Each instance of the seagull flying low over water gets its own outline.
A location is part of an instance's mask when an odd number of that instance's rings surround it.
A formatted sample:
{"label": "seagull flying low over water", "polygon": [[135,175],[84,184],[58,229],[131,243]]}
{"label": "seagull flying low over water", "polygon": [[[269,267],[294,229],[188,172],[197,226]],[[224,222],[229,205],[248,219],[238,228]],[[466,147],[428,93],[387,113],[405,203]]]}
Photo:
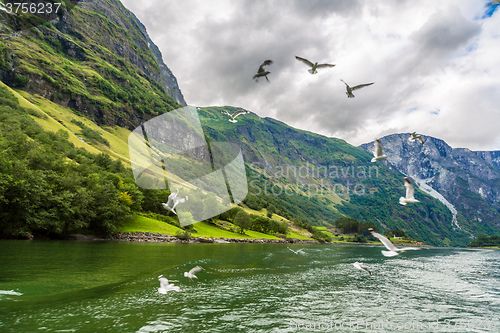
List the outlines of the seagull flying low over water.
{"label": "seagull flying low over water", "polygon": [[267,76],[267,75],[271,73],[271,72],[265,70],[263,66],[267,66],[273,64],[273,61],[271,60],[265,60],[260,66],[258,70],[257,74],[254,75],[253,78],[256,82],[258,82],[258,78],[261,77],[265,77],[268,82],[270,82]]}
{"label": "seagull flying low over water", "polygon": [[330,64],[318,64],[318,62],[313,63],[307,59],[296,56],[295,58],[300,61],[312,68],[307,71],[312,74],[317,74],[317,69],[320,68],[330,67],[334,67],[336,65]]}
{"label": "seagull flying low over water", "polygon": [[197,280],[197,276],[194,274],[202,270],[204,269],[200,266],[197,266],[193,268],[188,272],[184,272],[184,276],[189,278],[190,279],[196,278]]}
{"label": "seagull flying low over water", "polygon": [[378,238],[389,251],[385,251],[383,250],[381,251],[384,256],[388,257],[392,257],[397,255],[401,252],[405,252],[407,250],[419,250],[419,248],[414,247],[410,247],[398,248],[388,239],[384,236],[376,232],[375,232],[373,228],[368,229],[374,237]]}
{"label": "seagull flying low over water", "polygon": [[237,111],[231,115],[230,113],[225,110],[224,109],[221,113],[226,115],[229,117],[229,121],[236,124],[237,120],[235,120],[235,118],[240,115],[244,115],[250,113],[250,112],[245,110],[241,110]]}
{"label": "seagull flying low over water", "polygon": [[300,249],[296,251],[295,251],[292,249],[288,247],[286,248],[288,249],[294,253],[295,254],[304,253],[303,250],[304,249]]}
{"label": "seagull flying low over water", "polygon": [[357,269],[363,270],[367,272],[371,275],[372,274],[364,264],[359,262],[355,262],[354,264],[353,262],[354,267],[359,268]]}
{"label": "seagull flying low over water", "polygon": [[410,141],[412,141],[419,140],[423,146],[424,142],[424,141],[421,135],[417,135],[416,132],[414,132],[410,134],[409,142]]}
{"label": "seagull flying low over water", "polygon": [[412,184],[409,179],[410,178],[405,177],[404,180],[404,185],[406,188],[406,193],[405,197],[400,197],[399,202],[401,205],[405,205],[408,203],[418,203],[419,201],[414,198],[414,188]]}
{"label": "seagull flying low over water", "polygon": [[370,85],[374,84],[374,82],[370,83],[357,85],[353,87],[350,87],[346,82],[341,79],[341,80],[346,86],[346,94],[348,98],[353,98],[355,97],[352,92],[353,91]]}
{"label": "seagull flying low over water", "polygon": [[167,279],[161,275],[157,278],[160,282],[160,288],[158,288],[158,292],[161,294],[165,294],[169,291],[175,291],[179,292],[180,291],[180,287],[173,284],[169,284],[168,279]]}
{"label": "seagull flying low over water", "polygon": [[179,192],[179,187],[177,190],[169,195],[167,203],[162,203],[163,207],[168,210],[177,215],[177,214],[174,209],[179,203],[183,203],[188,200],[188,196],[187,196],[183,198],[177,198],[177,196]]}
{"label": "seagull flying low over water", "polygon": [[376,139],[374,143],[375,148],[373,154],[374,154],[374,158],[371,159],[371,162],[375,162],[378,160],[384,159],[388,157],[389,156],[383,155],[383,151],[382,146],[380,140]]}

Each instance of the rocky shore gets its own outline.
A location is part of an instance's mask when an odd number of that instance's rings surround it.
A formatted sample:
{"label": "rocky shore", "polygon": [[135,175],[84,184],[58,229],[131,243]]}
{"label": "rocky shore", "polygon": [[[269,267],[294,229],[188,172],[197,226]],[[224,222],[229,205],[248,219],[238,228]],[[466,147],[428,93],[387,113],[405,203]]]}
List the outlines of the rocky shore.
{"label": "rocky shore", "polygon": [[257,243],[280,244],[289,244],[293,243],[300,244],[318,244],[318,242],[313,240],[309,240],[289,239],[285,240],[281,239],[245,239],[223,238],[198,238],[194,237],[187,240],[183,240],[173,236],[158,233],[144,232],[122,232],[108,238],[108,240],[117,241],[142,242],[160,242],[183,243]]}

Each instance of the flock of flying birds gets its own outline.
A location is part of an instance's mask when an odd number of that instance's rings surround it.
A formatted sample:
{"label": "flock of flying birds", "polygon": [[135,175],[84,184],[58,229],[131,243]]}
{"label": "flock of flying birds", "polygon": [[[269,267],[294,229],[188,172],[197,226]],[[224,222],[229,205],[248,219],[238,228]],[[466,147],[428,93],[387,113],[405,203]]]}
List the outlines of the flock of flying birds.
{"label": "flock of flying birds", "polygon": [[[307,71],[311,74],[317,74],[319,68],[331,68],[337,65],[324,63],[322,64],[315,62],[314,63],[307,59],[300,57],[296,56],[295,58],[311,68]],[[272,73],[264,68],[273,64],[273,60],[265,60],[259,67],[257,73],[252,77],[257,83],[260,77],[264,77],[269,82],[270,82],[269,78],[266,76]],[[346,94],[348,98],[355,98],[353,91],[374,84],[374,82],[356,85],[351,87],[345,81],[341,79],[341,80],[346,86]],[[244,110],[239,110],[232,114],[224,110],[220,112],[226,115],[229,117],[229,121],[233,123],[237,123],[236,116],[243,115],[251,112]]]}
{"label": "flock of flying birds", "polygon": [[[311,74],[316,74],[318,73],[317,69],[322,68],[330,68],[336,66],[333,64],[329,64],[325,63],[320,65],[318,62],[314,62],[314,63],[307,59],[300,57],[296,56],[295,58],[311,68],[307,71]],[[260,66],[257,72],[252,78],[257,82],[260,77],[265,77],[268,82],[270,82],[267,75],[271,73],[263,67],[274,64],[272,60],[265,60]],[[358,85],[351,87],[346,82],[341,79],[341,80],[346,86],[346,94],[348,98],[354,98],[352,91],[374,84],[374,82],[363,84]]]}
{"label": "flock of flying birds", "polygon": [[[416,247],[411,247],[397,248],[389,239],[382,235],[376,232],[371,227],[367,230],[369,230],[372,235],[380,240],[382,244],[386,247],[388,251],[381,251],[384,256],[388,257],[392,257],[397,255],[402,252],[409,250],[420,250]],[[419,201],[414,198],[414,188],[409,178],[405,177],[404,180],[404,185],[406,189],[405,197],[400,197],[398,202],[402,205],[406,205],[409,203],[418,203]],[[382,145],[379,139],[374,141],[375,148],[373,153],[375,158],[372,158],[371,162],[375,162],[386,158],[389,156],[384,155]],[[416,132],[410,133],[409,141],[413,141],[418,140],[423,146],[424,141],[421,135],[416,134]],[[371,273],[368,269],[364,264],[359,262],[353,263],[354,267],[367,272],[371,275]]]}

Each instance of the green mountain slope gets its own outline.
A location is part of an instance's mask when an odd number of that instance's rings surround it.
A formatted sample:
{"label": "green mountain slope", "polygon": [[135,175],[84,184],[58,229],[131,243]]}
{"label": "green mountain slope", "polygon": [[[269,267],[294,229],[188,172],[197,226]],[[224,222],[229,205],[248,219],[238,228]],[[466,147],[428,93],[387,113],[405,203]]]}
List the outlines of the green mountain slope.
{"label": "green mountain slope", "polygon": [[339,217],[348,216],[364,222],[371,222],[383,229],[403,229],[413,238],[437,245],[466,245],[469,236],[461,231],[455,231],[450,224],[451,214],[443,204],[421,191],[417,191],[416,196],[422,203],[404,206],[398,205],[399,196],[404,196],[403,175],[383,162],[371,163],[372,155],[341,140],[295,129],[268,117],[263,119],[253,114],[237,117],[238,123],[230,123],[221,112],[224,109],[231,113],[239,109],[231,107],[224,108],[210,107],[200,109],[199,114],[207,136],[216,141],[228,141],[238,144],[242,149],[247,167],[250,192],[245,201],[250,207],[258,208],[272,205],[284,216],[319,226],[331,226]]}

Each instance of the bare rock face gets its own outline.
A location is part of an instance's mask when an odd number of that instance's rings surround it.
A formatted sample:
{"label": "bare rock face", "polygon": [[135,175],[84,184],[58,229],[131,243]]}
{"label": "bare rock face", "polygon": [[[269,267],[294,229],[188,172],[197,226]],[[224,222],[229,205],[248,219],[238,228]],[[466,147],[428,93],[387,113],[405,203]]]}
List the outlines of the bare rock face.
{"label": "bare rock face", "polygon": [[[388,157],[388,162],[400,172],[413,178],[421,190],[430,193],[429,187],[437,192],[436,196],[441,195],[449,204],[450,211],[455,207],[457,212],[453,217],[458,218],[457,229],[462,225],[478,224],[479,229],[500,228],[500,151],[491,151],[475,152],[465,148],[452,148],[442,140],[424,135],[425,145],[417,141],[409,141],[410,133],[388,135],[380,139],[385,153]],[[371,152],[373,148],[373,142],[361,145],[361,148]]]}

